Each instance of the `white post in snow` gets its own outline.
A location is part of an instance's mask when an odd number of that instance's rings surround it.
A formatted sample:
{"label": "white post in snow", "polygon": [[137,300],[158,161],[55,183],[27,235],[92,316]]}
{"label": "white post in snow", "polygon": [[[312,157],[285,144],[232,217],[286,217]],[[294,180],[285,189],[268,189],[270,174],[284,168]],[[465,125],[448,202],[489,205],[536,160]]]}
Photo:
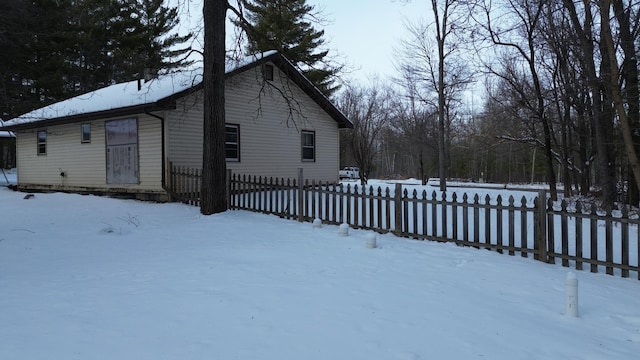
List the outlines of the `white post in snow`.
{"label": "white post in snow", "polygon": [[376,248],[376,235],[372,233],[366,236],[366,247],[371,249]]}
{"label": "white post in snow", "polygon": [[344,223],[339,226],[339,236],[348,236],[349,229],[349,225],[345,223]]}
{"label": "white post in snow", "polygon": [[322,227],[322,223],[321,219],[317,218],[316,217],[313,221],[313,228],[320,228]]}
{"label": "white post in snow", "polygon": [[578,281],[575,273],[571,272],[567,273],[566,284],[565,309],[565,315],[572,317],[578,317]]}

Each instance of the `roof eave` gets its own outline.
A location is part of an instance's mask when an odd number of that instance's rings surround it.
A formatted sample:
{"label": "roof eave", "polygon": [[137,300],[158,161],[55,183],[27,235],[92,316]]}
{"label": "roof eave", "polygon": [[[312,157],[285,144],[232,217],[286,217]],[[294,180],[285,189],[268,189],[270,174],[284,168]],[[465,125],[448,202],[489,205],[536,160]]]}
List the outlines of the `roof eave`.
{"label": "roof eave", "polygon": [[141,114],[147,111],[152,111],[165,110],[171,108],[170,103],[171,102],[160,101],[153,103],[141,104],[137,105],[100,111],[70,115],[51,119],[45,119],[37,121],[0,127],[0,130],[13,131],[24,130],[36,128],[41,128],[54,125],[59,125],[73,123],[81,121],[90,121],[116,117],[127,116],[135,114]]}

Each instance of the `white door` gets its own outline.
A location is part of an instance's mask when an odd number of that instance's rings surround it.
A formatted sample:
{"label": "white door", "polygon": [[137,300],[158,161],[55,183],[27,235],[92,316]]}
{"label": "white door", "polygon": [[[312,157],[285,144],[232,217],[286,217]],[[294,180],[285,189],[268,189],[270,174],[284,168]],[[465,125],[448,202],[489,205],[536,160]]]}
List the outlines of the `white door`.
{"label": "white door", "polygon": [[107,184],[139,184],[138,152],[138,138],[137,119],[124,119],[105,122],[106,132],[106,162]]}

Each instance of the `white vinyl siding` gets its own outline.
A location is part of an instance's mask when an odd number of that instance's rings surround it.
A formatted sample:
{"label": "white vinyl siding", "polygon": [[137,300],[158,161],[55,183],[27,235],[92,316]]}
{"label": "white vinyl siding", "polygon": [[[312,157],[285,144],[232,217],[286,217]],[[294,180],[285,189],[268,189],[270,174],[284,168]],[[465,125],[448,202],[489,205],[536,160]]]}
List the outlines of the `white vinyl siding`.
{"label": "white vinyl siding", "polygon": [[[297,168],[303,168],[305,178],[326,181],[337,181],[339,161],[339,147],[338,124],[308,96],[274,67],[274,79],[271,83],[295,98],[293,119],[289,118],[290,114],[288,104],[282,98],[279,91],[271,88],[268,84],[263,87],[261,68],[255,67],[228,80],[226,84],[225,99],[227,123],[240,125],[241,162],[227,162],[227,168],[239,174],[293,178],[297,177]],[[169,112],[167,119],[169,136],[167,157],[176,165],[202,168],[202,131],[203,111],[200,91],[178,101],[176,110]],[[315,133],[315,161],[302,161],[301,128]]]}
{"label": "white vinyl siding", "polygon": [[[162,191],[161,180],[161,125],[160,120],[145,115],[138,116],[139,144],[139,184],[106,184],[106,153],[104,120],[90,122],[92,126],[92,136],[91,143],[81,143],[78,139],[78,131],[81,123],[52,126],[47,127],[47,157],[37,156],[33,150],[37,143],[37,130],[27,130],[19,132],[17,138],[17,159],[19,163],[19,185],[37,188],[47,188],[64,190],[109,191],[126,191],[158,192]],[[122,118],[114,118],[109,120],[117,120]]]}

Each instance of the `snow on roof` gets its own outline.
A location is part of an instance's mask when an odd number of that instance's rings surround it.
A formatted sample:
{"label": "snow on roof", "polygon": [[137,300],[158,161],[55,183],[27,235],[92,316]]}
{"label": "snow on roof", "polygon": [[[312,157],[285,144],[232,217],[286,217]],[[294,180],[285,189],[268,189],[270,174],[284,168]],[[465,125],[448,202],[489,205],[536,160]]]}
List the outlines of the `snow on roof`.
{"label": "snow on roof", "polygon": [[16,136],[12,133],[13,132],[6,131],[0,131],[0,138],[12,138]]}
{"label": "snow on roof", "polygon": [[[202,68],[194,70],[184,71],[164,75],[147,82],[136,80],[124,83],[115,84],[37,109],[8,121],[3,124],[9,126],[29,123],[81,114],[91,113],[134,106],[154,103],[171,95],[188,89],[201,83],[203,78]],[[227,64],[226,73],[228,73],[276,53],[276,51],[269,51],[264,53],[247,57]]]}

